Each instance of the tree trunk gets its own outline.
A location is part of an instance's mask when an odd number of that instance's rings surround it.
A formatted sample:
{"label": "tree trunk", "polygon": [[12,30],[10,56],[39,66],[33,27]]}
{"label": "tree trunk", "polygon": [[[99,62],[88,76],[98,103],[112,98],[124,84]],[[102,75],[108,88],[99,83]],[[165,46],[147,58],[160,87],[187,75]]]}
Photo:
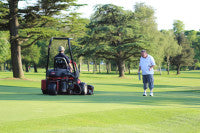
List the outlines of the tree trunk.
{"label": "tree trunk", "polygon": [[177,66],[177,75],[181,74],[180,73],[180,70],[181,66],[179,63]]}
{"label": "tree trunk", "polygon": [[111,62],[109,61],[108,65],[109,63],[109,68],[108,66],[109,70],[109,74],[111,71]]}
{"label": "tree trunk", "polygon": [[118,64],[116,64],[116,74],[117,74],[119,69],[118,68]]}
{"label": "tree trunk", "polygon": [[161,65],[159,63],[159,67],[160,75],[162,75]]}
{"label": "tree trunk", "polygon": [[169,57],[167,57],[167,66],[168,76],[169,74],[169,68],[170,64]]}
{"label": "tree trunk", "polygon": [[168,75],[170,74],[169,71],[169,63],[167,63],[167,67]]}
{"label": "tree trunk", "polygon": [[90,71],[89,67],[90,63],[89,65],[89,59],[87,62],[88,73]]}
{"label": "tree trunk", "polygon": [[16,78],[23,78],[24,76],[23,69],[22,69],[21,52],[21,45],[20,47],[18,38],[19,37],[18,33],[18,29],[19,25],[17,16],[18,14],[18,0],[10,0],[8,1],[9,3],[9,7],[10,15],[9,24],[10,36],[11,52],[12,67],[13,71],[13,77]]}
{"label": "tree trunk", "polygon": [[124,72],[128,72],[126,71],[128,70],[125,63],[124,64]]}
{"label": "tree trunk", "polygon": [[34,62],[34,72],[37,73],[38,71],[37,70],[37,66]]}
{"label": "tree trunk", "polygon": [[99,62],[99,73],[101,73],[101,62]]}
{"label": "tree trunk", "polygon": [[95,73],[95,60],[93,60],[93,73]]}
{"label": "tree trunk", "polygon": [[11,61],[9,62],[7,62],[7,69],[10,71],[12,71],[12,65]]}
{"label": "tree trunk", "polygon": [[110,72],[109,70],[111,69],[109,68],[110,62],[108,61],[106,62],[106,66],[107,74],[111,73]]}
{"label": "tree trunk", "polygon": [[82,58],[80,56],[79,61],[78,67],[80,73],[81,71]]}
{"label": "tree trunk", "polygon": [[6,71],[6,61],[4,64],[4,71]]}
{"label": "tree trunk", "polygon": [[118,60],[117,62],[119,73],[119,77],[124,77],[124,61],[122,60]]}
{"label": "tree trunk", "polygon": [[1,68],[1,71],[3,71],[3,64],[0,64]]}
{"label": "tree trunk", "polygon": [[130,76],[130,63],[128,63],[128,68],[129,74]]}
{"label": "tree trunk", "polygon": [[25,63],[26,72],[29,72],[29,67],[27,63]]}
{"label": "tree trunk", "polygon": [[95,71],[97,71],[97,62],[95,60]]}
{"label": "tree trunk", "polygon": [[[10,67],[11,67],[11,65],[9,65],[10,64],[10,62],[7,62],[7,65],[6,68],[7,68],[7,70],[11,71]],[[10,66],[10,67],[9,66]]]}

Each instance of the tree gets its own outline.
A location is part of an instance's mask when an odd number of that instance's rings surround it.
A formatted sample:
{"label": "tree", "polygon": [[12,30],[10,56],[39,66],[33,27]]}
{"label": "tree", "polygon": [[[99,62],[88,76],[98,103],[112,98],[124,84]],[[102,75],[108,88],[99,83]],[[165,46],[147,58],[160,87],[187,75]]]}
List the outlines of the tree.
{"label": "tree", "polygon": [[185,36],[183,30],[184,32],[184,25],[182,21],[178,20],[176,20],[173,25],[174,25],[174,33],[176,37],[178,44],[182,47],[181,54],[178,54],[178,55],[174,57],[172,61],[173,63],[177,68],[177,74],[180,74],[180,70],[181,66],[187,66],[191,65],[194,61],[194,49],[190,47],[190,45],[186,37]]}
{"label": "tree", "polygon": [[10,50],[9,52],[10,48],[9,50],[10,46],[10,43],[8,41],[8,37],[9,39],[8,34],[9,33],[2,31],[0,31],[0,64],[3,63],[5,63],[10,57]]}
{"label": "tree", "polygon": [[0,25],[0,29],[4,31],[8,30],[9,25],[8,21],[9,21],[8,17],[9,19],[9,7],[7,3],[4,3],[0,1],[0,20],[1,18]]}
{"label": "tree", "polygon": [[[143,19],[137,19],[140,18],[136,16],[137,13],[133,14],[135,13],[131,11],[126,11],[124,10],[120,7],[110,4],[105,4],[107,5],[97,5],[96,10],[93,16],[92,16],[90,24],[87,26],[89,29],[88,36],[89,34],[89,39],[88,44],[90,44],[85,46],[88,47],[88,51],[95,54],[95,56],[99,58],[103,58],[107,60],[113,60],[117,63],[119,73],[119,77],[123,77],[124,75],[124,67],[125,61],[131,57],[136,56],[140,50],[145,48],[145,45],[149,45],[144,43],[146,38],[143,35],[141,31],[143,25],[140,25],[141,21],[143,21]],[[147,21],[148,19],[147,16],[144,17]],[[152,17],[153,16],[148,16],[148,17]]]}
{"label": "tree", "polygon": [[10,0],[8,1],[9,5],[9,14],[10,12],[9,19],[9,26],[10,36],[11,52],[12,67],[13,73],[13,77],[18,78],[22,78],[24,77],[23,68],[22,70],[21,53],[21,48],[20,43],[18,37],[19,37],[18,28],[19,30],[18,15],[18,0]]}
{"label": "tree", "polygon": [[168,73],[169,75],[170,64],[171,60],[170,59],[181,53],[181,48],[182,50],[181,45],[180,47],[175,39],[175,36],[173,32],[174,31],[168,30],[170,31],[163,31],[165,30],[161,31],[163,35],[164,52],[164,54],[165,58],[166,56],[167,68]]}
{"label": "tree", "polygon": [[154,40],[155,44],[151,46],[151,48],[150,52],[147,53],[151,54],[154,58],[156,63],[159,68],[160,72],[160,76],[162,74],[161,71],[161,66],[164,59],[164,51],[165,43],[165,39],[164,35],[160,32],[158,30],[157,36],[154,37]]}
{"label": "tree", "polygon": [[[13,71],[13,77],[18,78],[23,78],[24,76],[22,68],[21,55],[21,47],[25,48],[30,46],[43,37],[49,35],[49,33],[54,33],[55,36],[55,30],[54,28],[54,32],[48,32],[53,30],[50,28],[45,28],[45,29],[42,27],[52,27],[52,22],[55,22],[56,18],[54,18],[54,15],[58,15],[59,14],[61,10],[66,10],[70,8],[71,6],[75,6],[74,0],[54,0],[53,2],[49,2],[49,0],[38,0],[38,2],[36,5],[30,6],[25,9],[18,9],[18,4],[19,0],[8,0],[9,10],[9,26],[10,36],[11,52],[11,56]],[[26,41],[30,41],[30,37],[32,41],[33,42],[28,42]],[[22,36],[18,33],[23,33]],[[28,44],[24,46],[23,44]],[[3,1],[5,0],[0,0]],[[2,1],[1,4],[2,6]]]}
{"label": "tree", "polygon": [[185,34],[188,40],[191,45],[192,48],[194,48],[195,55],[194,58],[196,61],[196,62],[200,62],[200,36],[198,34],[199,32],[192,30],[190,31],[185,31]]}
{"label": "tree", "polygon": [[194,61],[194,49],[189,46],[191,45],[187,42],[187,38],[183,35],[185,34],[180,34],[178,38],[179,39],[178,41],[180,46],[182,47],[181,54],[179,54],[173,58],[172,62],[174,66],[175,65],[177,68],[177,74],[180,74],[180,70],[181,66],[188,66],[192,65],[192,64]]}
{"label": "tree", "polygon": [[23,50],[22,51],[22,58],[25,63],[26,71],[27,73],[28,71],[28,66],[33,65],[36,73],[37,72],[37,68],[36,65],[38,64],[40,56],[40,49],[37,45],[33,45]]}
{"label": "tree", "polygon": [[184,32],[184,23],[183,22],[179,20],[175,20],[173,24],[174,35],[175,34],[177,36],[182,33]]}

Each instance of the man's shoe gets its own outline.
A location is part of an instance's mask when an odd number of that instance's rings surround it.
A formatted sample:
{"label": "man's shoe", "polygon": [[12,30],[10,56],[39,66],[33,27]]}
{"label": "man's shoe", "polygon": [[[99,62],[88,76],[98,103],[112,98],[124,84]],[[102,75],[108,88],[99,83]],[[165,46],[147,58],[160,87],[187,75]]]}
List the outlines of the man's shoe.
{"label": "man's shoe", "polygon": [[147,96],[147,94],[145,93],[143,93],[143,96]]}
{"label": "man's shoe", "polygon": [[150,96],[153,96],[153,92],[152,93],[151,91]]}

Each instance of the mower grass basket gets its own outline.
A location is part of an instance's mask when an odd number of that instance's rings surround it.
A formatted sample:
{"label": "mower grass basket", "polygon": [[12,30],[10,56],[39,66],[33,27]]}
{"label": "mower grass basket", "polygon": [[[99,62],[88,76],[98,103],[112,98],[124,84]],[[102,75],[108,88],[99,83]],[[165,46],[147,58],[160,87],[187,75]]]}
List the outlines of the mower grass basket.
{"label": "mower grass basket", "polygon": [[[52,37],[50,40],[48,48],[48,52],[46,70],[46,79],[41,81],[41,89],[43,94],[55,95],[60,94],[79,95],[92,95],[94,90],[94,88],[92,85],[88,85],[85,83],[80,81],[79,76],[79,72],[76,64],[73,60],[70,42],[70,38],[62,38]],[[54,69],[48,69],[49,63],[50,51],[51,45],[53,40],[67,40],[70,54],[70,59],[71,59],[70,63],[71,63],[73,68],[73,72],[69,70],[69,65],[64,57],[56,57],[54,60]]]}

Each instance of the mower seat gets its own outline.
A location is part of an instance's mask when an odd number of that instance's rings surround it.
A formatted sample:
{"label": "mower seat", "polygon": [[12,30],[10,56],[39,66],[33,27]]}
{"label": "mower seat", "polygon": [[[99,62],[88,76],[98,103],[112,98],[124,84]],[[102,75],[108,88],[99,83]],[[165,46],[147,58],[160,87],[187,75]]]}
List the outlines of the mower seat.
{"label": "mower seat", "polygon": [[63,57],[56,57],[54,60],[54,68],[57,69],[55,68],[62,69],[69,69],[70,68],[65,58]]}

